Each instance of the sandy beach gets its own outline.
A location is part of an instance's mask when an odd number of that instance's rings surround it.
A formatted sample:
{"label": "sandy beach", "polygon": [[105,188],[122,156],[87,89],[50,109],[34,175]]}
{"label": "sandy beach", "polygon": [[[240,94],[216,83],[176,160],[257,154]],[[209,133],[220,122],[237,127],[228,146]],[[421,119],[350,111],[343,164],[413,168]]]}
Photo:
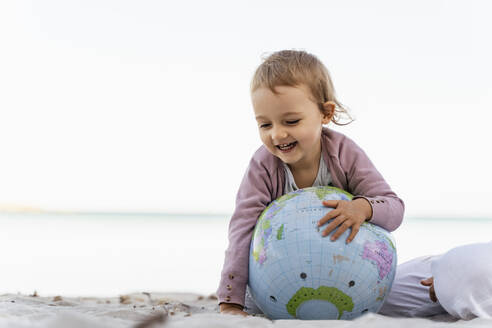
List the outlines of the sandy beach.
{"label": "sandy beach", "polygon": [[310,321],[296,320],[281,320],[273,321],[261,316],[254,316],[244,317],[219,314],[216,295],[202,295],[190,293],[152,293],[144,292],[112,297],[81,297],[45,296],[34,293],[30,295],[14,294],[0,295],[0,327],[51,327],[55,328],[68,327],[82,328],[87,327],[103,328],[130,327],[140,328],[153,327],[266,327],[333,327],[337,328],[346,327],[435,327],[492,327],[492,320],[481,319],[477,318],[469,321],[458,320],[446,315],[442,315],[429,318],[393,318],[371,313],[365,315],[353,321],[319,320]]}

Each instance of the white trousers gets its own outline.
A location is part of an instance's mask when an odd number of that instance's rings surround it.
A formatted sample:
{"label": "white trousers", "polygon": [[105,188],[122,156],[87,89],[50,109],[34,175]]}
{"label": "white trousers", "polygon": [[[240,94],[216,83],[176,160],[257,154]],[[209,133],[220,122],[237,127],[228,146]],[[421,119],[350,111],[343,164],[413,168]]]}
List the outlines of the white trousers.
{"label": "white trousers", "polygon": [[381,314],[396,317],[427,317],[447,313],[439,302],[435,303],[430,299],[429,292],[429,287],[424,286],[419,282],[432,276],[431,266],[433,261],[439,258],[439,256],[423,256],[403,263],[397,266],[395,277],[391,290],[378,314]]}

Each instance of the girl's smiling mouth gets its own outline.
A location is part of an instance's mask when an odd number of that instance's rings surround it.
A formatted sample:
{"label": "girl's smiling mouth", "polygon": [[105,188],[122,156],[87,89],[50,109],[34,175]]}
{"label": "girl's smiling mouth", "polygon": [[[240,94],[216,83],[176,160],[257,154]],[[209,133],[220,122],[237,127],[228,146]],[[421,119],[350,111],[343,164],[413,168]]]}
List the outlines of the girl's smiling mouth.
{"label": "girl's smiling mouth", "polygon": [[276,147],[283,153],[287,153],[294,149],[297,144],[297,141],[294,141],[294,142],[287,144],[277,145]]}

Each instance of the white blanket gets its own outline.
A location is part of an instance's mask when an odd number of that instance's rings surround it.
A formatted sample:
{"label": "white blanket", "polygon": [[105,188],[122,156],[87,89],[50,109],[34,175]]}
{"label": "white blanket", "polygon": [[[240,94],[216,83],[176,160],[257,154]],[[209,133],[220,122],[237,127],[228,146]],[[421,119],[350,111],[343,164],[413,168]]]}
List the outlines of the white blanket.
{"label": "white blanket", "polygon": [[470,319],[476,317],[487,318],[492,319],[492,242],[466,245],[454,248],[433,261],[431,267],[436,295],[443,308],[450,314],[456,317],[464,319]]}

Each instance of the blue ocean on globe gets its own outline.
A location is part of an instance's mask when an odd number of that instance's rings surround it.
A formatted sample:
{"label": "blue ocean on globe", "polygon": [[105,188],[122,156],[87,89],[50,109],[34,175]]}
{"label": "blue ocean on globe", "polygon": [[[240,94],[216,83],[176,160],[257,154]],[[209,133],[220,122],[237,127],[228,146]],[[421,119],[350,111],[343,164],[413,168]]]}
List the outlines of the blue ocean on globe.
{"label": "blue ocean on globe", "polygon": [[251,296],[258,307],[271,319],[295,319],[314,320],[337,319],[350,320],[369,312],[378,312],[390,290],[395,276],[397,257],[394,238],[387,230],[368,222],[362,224],[359,231],[351,243],[345,244],[351,229],[347,229],[336,241],[329,240],[334,231],[322,238],[322,232],[331,220],[321,227],[317,227],[317,222],[332,209],[323,205],[322,200],[352,200],[352,195],[338,188],[326,186],[305,188],[286,194],[269,204],[259,218],[254,231],[250,248],[248,284]]}

